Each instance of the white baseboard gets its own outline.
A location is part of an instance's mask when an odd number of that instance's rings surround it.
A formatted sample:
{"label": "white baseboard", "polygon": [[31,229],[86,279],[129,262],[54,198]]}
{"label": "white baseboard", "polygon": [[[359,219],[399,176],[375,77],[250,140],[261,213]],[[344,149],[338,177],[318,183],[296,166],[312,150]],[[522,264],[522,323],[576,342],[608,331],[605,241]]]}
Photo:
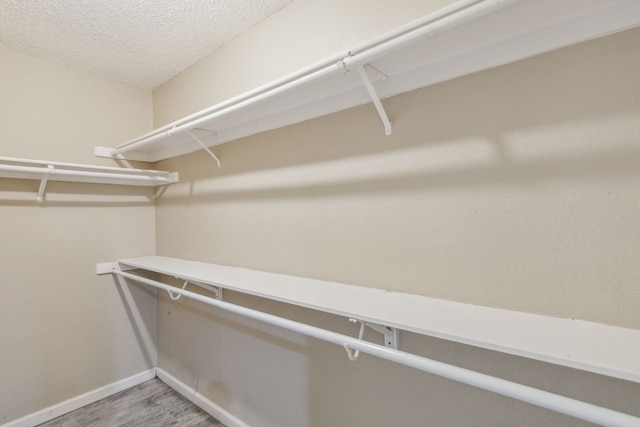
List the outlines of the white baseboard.
{"label": "white baseboard", "polygon": [[2,425],[0,427],[33,427],[115,394],[157,377],[190,401],[229,427],[251,427],[221,407],[208,399],[167,372],[159,368],[154,368],[132,376],[57,404]]}
{"label": "white baseboard", "polygon": [[85,406],[112,395],[152,379],[156,377],[156,369],[154,368],[132,376],[73,398],[18,419],[4,424],[0,427],[33,427]]}
{"label": "white baseboard", "polygon": [[202,395],[170,374],[160,368],[156,368],[156,373],[157,377],[183,396],[212,416],[229,427],[251,427],[229,412]]}

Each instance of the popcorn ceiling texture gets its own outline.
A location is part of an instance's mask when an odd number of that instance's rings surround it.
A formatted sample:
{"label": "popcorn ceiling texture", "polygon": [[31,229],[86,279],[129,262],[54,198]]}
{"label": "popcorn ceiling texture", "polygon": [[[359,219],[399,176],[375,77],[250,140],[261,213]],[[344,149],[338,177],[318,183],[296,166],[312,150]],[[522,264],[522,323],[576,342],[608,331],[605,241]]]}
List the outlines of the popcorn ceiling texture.
{"label": "popcorn ceiling texture", "polygon": [[214,51],[241,33],[293,1],[289,0],[117,0],[58,0],[52,1],[30,0],[0,0],[0,43],[7,47],[42,57],[61,61],[72,67],[83,69],[146,89],[153,89]]}

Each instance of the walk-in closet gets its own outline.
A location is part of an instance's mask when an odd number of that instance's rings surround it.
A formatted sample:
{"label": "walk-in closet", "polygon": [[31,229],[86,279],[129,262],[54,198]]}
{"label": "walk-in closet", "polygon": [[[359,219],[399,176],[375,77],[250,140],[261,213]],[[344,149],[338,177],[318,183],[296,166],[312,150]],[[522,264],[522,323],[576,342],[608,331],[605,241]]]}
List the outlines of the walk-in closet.
{"label": "walk-in closet", "polygon": [[640,426],[640,1],[634,0],[407,0],[70,1],[0,0],[0,275],[4,291],[0,304],[0,427],[71,426],[381,427],[386,426]]}

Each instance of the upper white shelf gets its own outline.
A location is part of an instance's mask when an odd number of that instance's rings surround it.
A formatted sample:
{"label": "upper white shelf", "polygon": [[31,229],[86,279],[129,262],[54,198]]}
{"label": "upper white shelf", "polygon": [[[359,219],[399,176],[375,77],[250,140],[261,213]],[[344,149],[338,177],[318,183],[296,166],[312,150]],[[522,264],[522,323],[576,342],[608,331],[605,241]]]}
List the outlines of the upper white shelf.
{"label": "upper white shelf", "polygon": [[461,0],[413,23],[359,47],[239,96],[188,116],[116,147],[96,147],[96,155],[146,161],[157,161],[199,150],[204,145],[210,147],[261,132],[289,125],[374,101],[389,134],[389,126],[378,100],[457,77],[519,60],[548,51],[614,32],[640,25],[640,2],[635,0],[491,0]]}
{"label": "upper white shelf", "polygon": [[[348,317],[448,340],[610,376],[640,383],[640,331],[578,320],[557,318],[437,299],[422,296],[285,275],[158,256],[117,260],[120,270],[142,269],[196,282]],[[98,265],[98,273],[109,273],[114,264]]]}
{"label": "upper white shelf", "polygon": [[25,159],[4,157],[0,157],[0,178],[40,180],[40,187],[38,192],[37,201],[42,202],[47,181],[58,181],[137,186],[155,186],[171,184],[178,181],[178,173],[162,171],[112,167],[106,167],[78,164]]}

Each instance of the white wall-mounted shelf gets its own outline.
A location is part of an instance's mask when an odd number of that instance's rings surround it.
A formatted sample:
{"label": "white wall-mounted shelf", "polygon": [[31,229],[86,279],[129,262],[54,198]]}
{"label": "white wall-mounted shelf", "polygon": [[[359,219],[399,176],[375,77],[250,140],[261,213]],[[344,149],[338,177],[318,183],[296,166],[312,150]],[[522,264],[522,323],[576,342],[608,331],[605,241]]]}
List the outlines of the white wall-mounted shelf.
{"label": "white wall-mounted shelf", "polygon": [[124,270],[139,269],[155,272],[189,281],[253,295],[325,312],[425,335],[623,379],[640,383],[640,331],[578,320],[551,317],[437,299],[416,295],[239,268],[158,256],[136,258],[119,260],[115,263],[98,265],[98,273],[109,273],[114,269]]}
{"label": "white wall-mounted shelf", "polygon": [[[526,402],[600,425],[640,426],[640,418],[592,404],[402,351],[398,346],[395,331],[399,329],[597,373],[640,383],[640,331],[568,319],[562,319],[440,300],[420,296],[245,269],[157,256],[150,256],[97,264],[97,274],[112,274],[119,279],[129,279],[168,292],[172,300],[184,296],[223,310],[343,346],[350,360],[356,360],[361,352]],[[361,322],[360,334],[353,337],[234,304],[222,300],[220,289],[227,289],[339,315]],[[138,269],[169,275],[186,281],[182,289],[133,273]],[[381,345],[361,339],[365,324],[385,334],[385,344]],[[215,289],[215,298],[185,289],[188,283]],[[395,337],[389,343],[387,333]]]}
{"label": "white wall-mounted shelf", "polygon": [[25,159],[5,157],[0,157],[0,178],[23,179],[41,181],[37,197],[37,202],[43,202],[47,181],[57,181],[102,184],[110,184],[134,186],[157,186],[166,185],[178,182],[178,172],[171,172],[128,168],[106,167],[78,164]]}
{"label": "white wall-mounted shelf", "polygon": [[383,37],[237,97],[208,108],[115,147],[96,147],[95,155],[153,162],[202,149],[200,141],[208,148],[244,137],[368,103],[373,100],[384,123],[387,134],[391,131],[389,120],[379,100],[392,96],[594,38],[640,25],[640,3],[636,0],[494,0],[461,0]]}

